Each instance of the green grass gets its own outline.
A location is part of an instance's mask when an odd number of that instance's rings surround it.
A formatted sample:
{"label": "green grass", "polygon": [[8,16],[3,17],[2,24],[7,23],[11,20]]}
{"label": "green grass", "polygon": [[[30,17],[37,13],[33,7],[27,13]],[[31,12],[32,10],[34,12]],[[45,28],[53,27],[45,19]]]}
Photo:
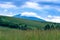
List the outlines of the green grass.
{"label": "green grass", "polygon": [[20,18],[9,17],[5,16],[0,16],[0,19],[1,17],[4,21],[8,21],[13,22],[19,24],[27,24],[27,25],[36,27],[36,26],[40,27],[41,26],[45,26],[47,24],[54,24],[51,22],[42,22],[38,21],[28,20]]}
{"label": "green grass", "polygon": [[11,22],[19,25],[22,24],[22,25],[26,24],[28,28],[37,29],[37,28],[42,29],[43,28],[48,24],[51,26],[53,24],[55,28],[57,24],[58,25],[60,26],[60,23],[56,23],[48,22],[42,22],[38,21],[28,20],[20,18],[9,17],[5,16],[0,16],[0,20],[1,19],[5,22]]}
{"label": "green grass", "polygon": [[[10,28],[6,27],[0,26],[0,40],[60,40],[60,30],[44,30],[46,31],[42,30],[38,30],[36,29],[34,30],[22,30]],[[0,16],[0,19],[1,17],[3,21],[7,21],[19,24],[26,24],[30,27],[34,28],[35,27],[43,27],[47,24],[52,25],[50,24],[54,24],[54,26],[59,25],[60,25],[60,24],[56,23],[55,24],[50,22],[41,22],[28,20],[24,19],[12,18],[13,17]]]}
{"label": "green grass", "polygon": [[48,30],[44,31],[40,30],[25,30],[27,31],[23,30],[13,29],[8,28],[0,27],[0,40],[60,40],[60,30]]}

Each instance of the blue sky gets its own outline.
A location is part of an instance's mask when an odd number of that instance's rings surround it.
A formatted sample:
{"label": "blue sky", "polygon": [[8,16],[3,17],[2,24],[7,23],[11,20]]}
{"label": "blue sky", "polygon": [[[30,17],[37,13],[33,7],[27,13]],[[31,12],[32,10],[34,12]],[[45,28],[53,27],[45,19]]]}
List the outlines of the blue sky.
{"label": "blue sky", "polygon": [[0,15],[7,16],[11,16],[9,17],[19,14],[21,14],[21,16],[29,16],[27,17],[31,16],[43,19],[47,21],[56,22],[60,23],[60,0],[0,0]]}

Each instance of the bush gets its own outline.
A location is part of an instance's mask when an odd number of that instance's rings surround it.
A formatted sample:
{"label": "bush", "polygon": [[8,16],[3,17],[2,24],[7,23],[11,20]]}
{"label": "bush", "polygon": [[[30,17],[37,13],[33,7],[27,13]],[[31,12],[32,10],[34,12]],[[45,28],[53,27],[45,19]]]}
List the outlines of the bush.
{"label": "bush", "polygon": [[1,20],[0,22],[0,26],[12,28],[19,28],[19,25],[15,23],[8,21],[10,22]]}
{"label": "bush", "polygon": [[56,25],[56,29],[60,29],[60,25]]}
{"label": "bush", "polygon": [[51,28],[51,29],[55,29],[54,25],[52,23]]}
{"label": "bush", "polygon": [[28,29],[26,24],[22,24],[21,26],[20,24],[20,29],[23,30],[27,30]]}
{"label": "bush", "polygon": [[44,28],[44,30],[49,30],[50,29],[50,25],[48,23]]}

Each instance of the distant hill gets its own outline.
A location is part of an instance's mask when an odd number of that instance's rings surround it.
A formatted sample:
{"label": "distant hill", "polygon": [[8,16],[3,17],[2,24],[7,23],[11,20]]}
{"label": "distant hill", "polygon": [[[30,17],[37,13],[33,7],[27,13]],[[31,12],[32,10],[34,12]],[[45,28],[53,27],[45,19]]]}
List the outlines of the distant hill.
{"label": "distant hill", "polygon": [[10,17],[4,16],[0,16],[0,26],[4,27],[15,28],[19,28],[24,29],[22,28],[34,29],[43,29],[48,23],[49,26],[53,25],[55,27],[60,27],[60,23],[56,23],[48,22],[43,22],[30,20],[20,18]]}
{"label": "distant hill", "polygon": [[19,15],[14,15],[14,17],[19,18],[21,18],[29,20],[33,20],[43,22],[47,22],[45,20],[35,17],[33,17],[21,16],[21,14],[17,14]]}

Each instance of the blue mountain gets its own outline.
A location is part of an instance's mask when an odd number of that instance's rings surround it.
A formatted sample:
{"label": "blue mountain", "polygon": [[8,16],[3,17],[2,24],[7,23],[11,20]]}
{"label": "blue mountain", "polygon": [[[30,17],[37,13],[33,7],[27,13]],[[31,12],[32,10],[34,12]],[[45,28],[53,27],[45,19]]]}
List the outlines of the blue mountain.
{"label": "blue mountain", "polygon": [[31,20],[37,21],[46,22],[45,20],[35,17],[33,17],[21,16],[21,14],[17,14],[19,15],[15,15],[12,17],[20,18],[24,19]]}

